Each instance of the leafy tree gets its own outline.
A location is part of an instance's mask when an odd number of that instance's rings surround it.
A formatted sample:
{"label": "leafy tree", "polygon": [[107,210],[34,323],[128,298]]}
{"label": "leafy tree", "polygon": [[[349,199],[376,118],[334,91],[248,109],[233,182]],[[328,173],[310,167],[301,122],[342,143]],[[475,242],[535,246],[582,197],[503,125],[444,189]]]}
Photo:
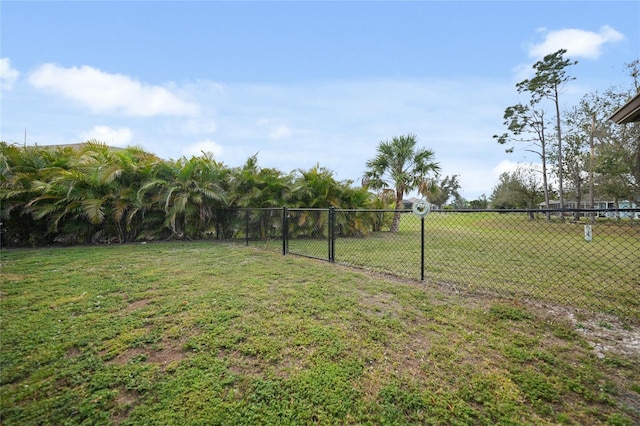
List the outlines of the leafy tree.
{"label": "leafy tree", "polygon": [[452,208],[457,209],[468,209],[470,204],[470,202],[463,197],[456,197],[450,205]]}
{"label": "leafy tree", "polygon": [[117,188],[114,216],[114,220],[119,223],[118,228],[123,231],[125,241],[134,241],[138,239],[153,239],[159,237],[162,233],[162,225],[164,214],[152,201],[139,196],[142,185],[153,177],[160,165],[166,164],[160,158],[139,148],[130,147],[116,152],[119,157],[125,156],[133,167],[126,168],[126,173],[120,176]]}
{"label": "leafy tree", "polygon": [[144,167],[141,178],[141,182],[136,194],[136,204],[140,210],[140,229],[136,238],[147,240],[170,238],[173,233],[169,227],[165,226],[165,222],[166,212],[162,193],[167,185],[174,180],[176,172],[173,161],[159,161]]}
{"label": "leafy tree", "polygon": [[501,209],[535,208],[543,199],[543,193],[540,181],[534,171],[520,168],[510,173],[505,172],[500,175],[498,184],[494,188],[491,197],[492,208]]}
{"label": "leafy tree", "polygon": [[49,234],[57,234],[56,240],[68,243],[82,243],[106,238],[103,234],[105,217],[109,217],[112,206],[113,182],[118,174],[117,168],[110,160],[109,147],[92,139],[72,151],[74,158],[73,166],[67,169],[54,167],[42,170],[41,179],[32,181],[32,187],[38,194],[25,205],[25,210],[37,219],[42,218],[47,221]]}
{"label": "leafy tree", "polygon": [[[575,202],[577,207],[579,208],[588,188],[588,183],[589,153],[585,151],[585,147],[588,147],[588,139],[585,135],[575,134],[567,134],[565,138],[566,143],[565,150],[565,158],[564,163],[565,175],[568,179],[568,194]],[[575,211],[575,219],[579,220],[579,213]]]}
{"label": "leafy tree", "polygon": [[445,205],[452,196],[458,204],[461,204],[462,198],[459,192],[460,188],[457,175],[450,176],[446,176],[442,181],[436,180],[434,182],[435,187],[432,187],[424,194],[429,202],[441,208]]}
{"label": "leafy tree", "polygon": [[[635,122],[622,125],[615,125],[614,129],[617,131],[617,136],[613,143],[606,147],[609,150],[604,150],[600,157],[605,159],[605,161],[595,161],[600,170],[608,170],[606,166],[612,166],[609,175],[621,183],[626,180],[628,189],[621,191],[626,193],[626,198],[630,200],[640,200],[640,122]],[[640,93],[640,60],[637,59],[626,65],[627,71],[633,82],[633,87],[626,91],[620,91],[619,96],[623,101],[615,106],[617,107],[621,106],[634,96]],[[616,159],[620,164],[616,166]],[[619,172],[617,177],[615,171]],[[608,159],[607,156],[613,157]]]}
{"label": "leafy tree", "polygon": [[478,199],[470,201],[469,206],[472,209],[476,209],[478,210],[483,209],[487,209],[489,205],[489,201],[484,193]]}
{"label": "leafy tree", "polygon": [[[612,151],[612,147],[617,145],[618,137],[613,123],[608,121],[608,114],[613,111],[615,103],[614,98],[619,97],[609,90],[604,93],[593,93],[585,95],[580,102],[565,114],[566,142],[564,168],[565,174],[569,179],[568,195],[579,205],[588,194],[591,208],[596,195],[596,180],[601,183],[620,173],[620,167],[603,167],[605,163],[597,164],[604,154]],[[606,186],[600,185],[599,192],[606,198],[611,197],[603,192]],[[599,174],[598,169],[605,173]]]}
{"label": "leafy tree", "polygon": [[[619,125],[608,119],[615,111],[637,93],[639,85],[638,79],[640,62],[637,60],[627,65],[629,73],[633,80],[633,85],[629,90],[612,87],[602,92],[596,92],[585,95],[565,116],[565,126],[567,130],[567,147],[574,152],[569,151],[569,158],[574,157],[574,164],[564,168],[567,173],[573,175],[573,189],[577,188],[576,179],[581,179],[583,183],[588,183],[590,198],[597,197],[612,200],[617,203],[621,200],[640,197],[640,123],[632,123]],[[586,185],[582,185],[582,192],[587,192]],[[575,194],[574,198],[580,198],[581,194]]]}
{"label": "leafy tree", "polygon": [[376,157],[366,162],[367,171],[364,176],[365,186],[374,189],[380,189],[392,187],[395,189],[395,212],[390,231],[397,232],[399,228],[400,212],[403,208],[403,200],[404,194],[417,188],[426,181],[431,172],[437,175],[440,169],[439,164],[433,161],[434,152],[424,148],[417,148],[417,139],[415,135],[410,134],[392,138],[392,141],[383,141],[378,145]]}
{"label": "leafy tree", "polygon": [[598,192],[613,200],[618,208],[620,200],[633,199],[633,195],[630,190],[635,186],[632,180],[632,175],[629,171],[629,162],[627,156],[628,152],[619,145],[603,145],[598,150],[596,165],[596,172],[597,176],[596,181]]}
{"label": "leafy tree", "polygon": [[140,223],[146,207],[138,202],[137,193],[151,164],[158,162],[159,158],[136,147],[128,147],[124,149],[113,149],[97,141],[90,141],[82,145],[78,151],[81,167],[85,175],[89,177],[89,184],[95,188],[95,193],[99,198],[85,200],[84,203],[88,209],[87,213],[89,221],[94,224],[100,224],[101,228],[93,238],[125,242],[134,240],[137,234]]}
{"label": "leafy tree", "polygon": [[[135,215],[136,188],[140,182],[138,168],[141,164],[158,158],[136,148],[119,149],[115,150],[97,141],[92,140],[74,147],[49,147],[37,148],[40,166],[37,175],[30,174],[29,186],[30,197],[22,206],[22,213],[30,215],[34,220],[47,222],[47,235],[52,235],[53,239],[70,243],[102,240],[123,242],[131,240],[137,232],[130,227]],[[29,152],[35,148],[27,147],[22,151]],[[14,183],[13,189],[20,187]]]}
{"label": "leafy tree", "polygon": [[248,158],[245,164],[241,167],[233,170],[231,174],[230,201],[230,205],[239,207],[254,208],[279,207],[287,204],[291,193],[291,176],[285,176],[279,171],[275,169],[258,167],[257,154]]}

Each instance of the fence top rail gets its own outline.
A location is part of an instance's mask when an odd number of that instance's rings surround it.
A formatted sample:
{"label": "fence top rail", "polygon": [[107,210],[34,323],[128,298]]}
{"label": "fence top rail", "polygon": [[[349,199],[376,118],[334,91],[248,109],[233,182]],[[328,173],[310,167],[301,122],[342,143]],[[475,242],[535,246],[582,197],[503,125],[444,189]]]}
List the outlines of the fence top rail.
{"label": "fence top rail", "polygon": [[551,208],[549,209],[543,208],[541,209],[433,209],[430,211],[438,213],[443,212],[468,213],[478,213],[482,212],[499,213],[563,213],[596,213],[619,212],[640,212],[640,208],[561,208]]}
{"label": "fence top rail", "polygon": [[[332,208],[316,208],[292,207],[286,207],[287,211],[293,211],[291,212],[300,211],[328,211]],[[335,209],[336,211],[339,209]]]}
{"label": "fence top rail", "polygon": [[230,208],[227,208],[222,210],[231,211],[257,211],[255,210],[264,211],[282,211],[284,207],[234,207]]}
{"label": "fence top rail", "polygon": [[[636,213],[640,212],[640,208],[558,208],[536,208],[534,209],[432,209],[431,213],[538,213],[542,214],[549,213],[613,213],[618,212],[625,213]],[[227,211],[281,211],[286,208],[290,212],[302,211],[327,211],[331,208],[315,208],[293,207],[245,207],[241,208],[228,208]],[[394,213],[398,211],[401,213],[411,213],[412,209],[367,209],[363,208],[353,209],[347,209],[333,208],[337,212],[347,212]]]}
{"label": "fence top rail", "polygon": [[[558,213],[562,212],[567,213],[573,213],[577,212],[582,213],[595,213],[618,212],[640,212],[640,208],[601,208],[587,209],[567,208],[561,209],[556,209],[432,209],[431,213],[543,213]],[[402,213],[411,213],[412,209],[402,209],[398,210],[392,209],[335,209],[336,212],[390,212],[392,213],[398,211]],[[300,210],[310,210],[308,209],[297,209]]]}

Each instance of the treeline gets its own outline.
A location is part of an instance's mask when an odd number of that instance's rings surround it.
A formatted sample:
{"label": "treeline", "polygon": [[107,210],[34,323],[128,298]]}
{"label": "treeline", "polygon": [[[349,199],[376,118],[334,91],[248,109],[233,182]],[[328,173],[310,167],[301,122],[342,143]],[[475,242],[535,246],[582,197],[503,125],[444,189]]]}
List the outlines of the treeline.
{"label": "treeline", "polygon": [[534,77],[516,84],[517,92],[525,96],[524,101],[506,108],[503,116],[506,132],[493,136],[498,143],[507,145],[507,152],[524,151],[534,154],[539,161],[529,166],[521,165],[518,170],[502,174],[490,197],[492,208],[537,208],[542,202],[547,208],[556,200],[561,208],[570,205],[590,204],[593,199],[619,204],[622,200],[636,202],[640,199],[640,123],[617,124],[611,120],[612,114],[640,92],[640,60],[635,60],[625,66],[631,81],[630,87],[612,87],[602,92],[595,92],[584,95],[577,104],[565,110],[560,110],[560,98],[569,82],[575,79],[570,74],[571,67],[578,63],[563,57],[567,50],[561,49],[533,65]]}
{"label": "treeline", "polygon": [[[388,208],[393,205],[349,181],[336,181],[332,171],[318,165],[308,170],[297,170],[287,174],[275,169],[259,167],[256,156],[250,157],[242,167],[230,168],[206,154],[196,157],[165,160],[138,148],[112,148],[96,141],[89,141],[80,145],[59,147],[21,146],[0,142],[1,247],[40,246],[55,244],[118,243],[173,239],[199,239],[216,235],[219,224],[229,219],[228,210],[235,208],[294,207],[317,208]],[[353,235],[364,234],[379,225],[372,214],[371,221],[366,220],[343,224],[343,229]]]}

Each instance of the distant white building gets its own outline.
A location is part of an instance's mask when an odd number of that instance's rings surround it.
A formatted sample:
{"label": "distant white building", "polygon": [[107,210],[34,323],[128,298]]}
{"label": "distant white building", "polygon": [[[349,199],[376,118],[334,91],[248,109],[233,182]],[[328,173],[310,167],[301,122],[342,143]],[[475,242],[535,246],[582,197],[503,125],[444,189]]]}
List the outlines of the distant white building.
{"label": "distant white building", "polygon": [[[617,207],[615,201],[594,200],[594,209],[617,209],[638,208],[640,207],[640,203],[636,202],[631,202],[627,200],[619,201]],[[628,218],[633,217],[636,219],[640,219],[640,212],[605,212],[597,214],[600,217],[612,217]],[[564,201],[564,208],[569,209],[590,209],[591,205],[590,201],[585,201],[581,201],[579,207],[575,201]],[[549,209],[560,209],[560,204],[559,200],[549,200]],[[546,208],[546,202],[538,203],[538,207],[542,209]],[[582,212],[579,216],[585,216],[589,213]]]}

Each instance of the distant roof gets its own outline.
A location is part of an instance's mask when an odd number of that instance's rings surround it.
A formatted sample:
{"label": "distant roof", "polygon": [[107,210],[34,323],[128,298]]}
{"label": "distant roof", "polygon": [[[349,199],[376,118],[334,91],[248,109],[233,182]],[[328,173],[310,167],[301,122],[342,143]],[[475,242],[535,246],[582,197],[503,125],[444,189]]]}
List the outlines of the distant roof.
{"label": "distant roof", "polygon": [[[87,142],[84,142],[80,143],[63,144],[45,145],[37,145],[38,147],[51,148],[65,148],[70,147],[75,149],[79,149],[85,146]],[[123,148],[111,146],[102,143],[98,143],[98,144],[103,145],[107,148],[111,150],[123,150]]]}
{"label": "distant roof", "polygon": [[44,145],[40,145],[36,144],[31,146],[33,146],[39,148],[53,149],[60,148],[68,148],[79,149],[81,148],[83,144],[81,143],[73,143],[71,144],[62,144]]}
{"label": "distant roof", "polygon": [[640,92],[637,95],[624,105],[615,112],[609,119],[613,121],[618,124],[623,124],[640,121]]}

